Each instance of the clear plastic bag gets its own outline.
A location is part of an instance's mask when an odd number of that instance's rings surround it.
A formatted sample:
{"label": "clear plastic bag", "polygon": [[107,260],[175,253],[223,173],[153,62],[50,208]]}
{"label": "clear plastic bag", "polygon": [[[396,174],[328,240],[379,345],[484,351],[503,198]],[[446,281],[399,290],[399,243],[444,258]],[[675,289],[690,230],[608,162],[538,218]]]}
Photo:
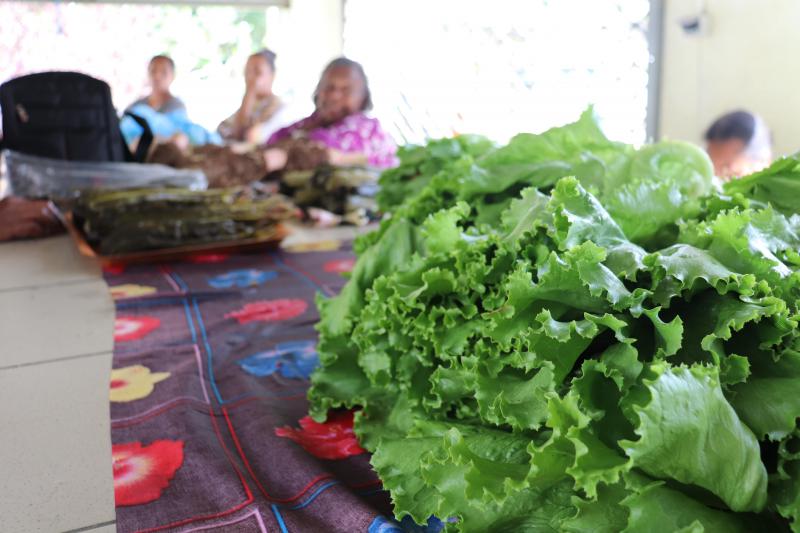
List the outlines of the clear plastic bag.
{"label": "clear plastic bag", "polygon": [[149,187],[178,187],[193,190],[202,190],[207,188],[207,178],[200,169],[177,169],[157,164],[89,162],[65,161],[35,156],[7,150],[2,153],[5,159],[6,173],[12,194],[28,198],[46,198],[60,200],[74,199],[83,189],[105,190]]}

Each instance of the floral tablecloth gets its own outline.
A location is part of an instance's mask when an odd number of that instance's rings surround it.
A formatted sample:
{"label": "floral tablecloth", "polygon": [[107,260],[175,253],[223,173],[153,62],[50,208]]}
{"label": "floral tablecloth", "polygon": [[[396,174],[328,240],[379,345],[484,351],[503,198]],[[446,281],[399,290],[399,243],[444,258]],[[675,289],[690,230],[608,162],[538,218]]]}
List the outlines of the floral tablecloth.
{"label": "floral tablecloth", "polygon": [[330,241],[291,250],[253,255],[200,255],[178,264],[107,267],[104,274],[116,303],[115,344],[110,390],[111,429],[118,531],[333,532],[376,532],[405,531],[391,517],[389,500],[352,432],[352,413],[337,413],[323,426],[306,418],[308,377],[317,362],[314,295],[332,296],[339,291],[354,260],[349,246]]}

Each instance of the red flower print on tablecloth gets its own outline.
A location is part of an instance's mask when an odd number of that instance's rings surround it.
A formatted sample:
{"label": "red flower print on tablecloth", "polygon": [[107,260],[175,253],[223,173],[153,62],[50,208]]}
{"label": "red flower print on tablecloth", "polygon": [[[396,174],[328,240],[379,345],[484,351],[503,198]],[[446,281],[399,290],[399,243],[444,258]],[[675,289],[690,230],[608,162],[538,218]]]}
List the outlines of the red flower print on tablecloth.
{"label": "red flower print on tablecloth", "polygon": [[300,430],[286,426],[275,430],[276,435],[288,438],[297,443],[309,453],[319,458],[326,459],[343,459],[348,457],[365,453],[364,449],[360,447],[353,430],[353,413],[349,411],[329,414],[327,422],[320,424],[307,415],[299,420]]}
{"label": "red flower print on tablecloth", "polygon": [[144,447],[140,441],[112,445],[113,471],[116,506],[125,506],[136,505],[151,502],[159,498],[183,462],[183,441],[158,440]]}
{"label": "red flower print on tablecloth", "polygon": [[115,321],[114,332],[114,340],[117,342],[136,340],[142,338],[160,326],[160,319],[148,316],[118,316]]}
{"label": "red flower print on tablecloth", "polygon": [[246,304],[242,309],[225,314],[225,318],[235,318],[241,325],[253,321],[278,321],[290,319],[299,316],[307,310],[308,306],[306,300],[296,299],[278,299],[274,300],[268,300],[258,301]]}
{"label": "red flower print on tablecloth", "polygon": [[329,261],[324,264],[324,268],[325,272],[336,273],[346,273],[352,271],[355,261],[352,257],[347,259],[333,260]]}
{"label": "red flower print on tablecloth", "polygon": [[102,269],[104,273],[112,275],[117,275],[121,274],[125,272],[126,267],[124,263],[108,263],[110,264],[103,265]]}
{"label": "red flower print on tablecloth", "polygon": [[210,264],[223,262],[227,260],[230,256],[230,254],[222,253],[200,253],[191,255],[188,259],[189,262],[197,264]]}

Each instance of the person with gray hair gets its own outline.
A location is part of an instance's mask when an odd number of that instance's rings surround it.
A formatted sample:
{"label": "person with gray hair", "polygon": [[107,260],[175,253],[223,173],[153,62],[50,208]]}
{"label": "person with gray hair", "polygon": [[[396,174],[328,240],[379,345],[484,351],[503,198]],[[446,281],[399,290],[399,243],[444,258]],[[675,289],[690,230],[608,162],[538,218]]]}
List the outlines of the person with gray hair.
{"label": "person with gray hair", "polygon": [[325,165],[336,166],[366,166],[383,169],[397,165],[397,147],[393,140],[383,129],[378,119],[367,115],[373,104],[367,76],[361,63],[345,57],[338,57],[330,62],[324,69],[313,94],[315,110],[311,115],[278,131],[270,137],[263,155],[268,171],[305,170]]}
{"label": "person with gray hair", "polygon": [[218,131],[224,140],[231,142],[242,142],[254,145],[263,144],[274,132],[291,122],[294,117],[287,116],[287,106],[272,90],[275,73],[275,66],[276,54],[269,49],[263,49],[249,56],[244,71],[246,89],[240,106],[235,113],[221,123],[218,127]]}
{"label": "person with gray hair", "polygon": [[748,111],[738,110],[726,114],[715,120],[705,133],[706,149],[712,161],[716,175],[725,180],[746,175],[764,168],[770,164],[772,159],[772,141],[770,132],[762,118]]}

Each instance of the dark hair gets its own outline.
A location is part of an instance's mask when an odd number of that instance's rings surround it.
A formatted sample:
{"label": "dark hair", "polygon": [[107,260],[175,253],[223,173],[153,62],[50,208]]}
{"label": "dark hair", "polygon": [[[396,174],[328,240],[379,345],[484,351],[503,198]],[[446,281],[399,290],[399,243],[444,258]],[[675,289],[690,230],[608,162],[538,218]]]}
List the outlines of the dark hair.
{"label": "dark hair", "polygon": [[313,93],[313,100],[316,106],[317,97],[319,93],[322,80],[328,72],[336,68],[344,67],[351,69],[359,75],[364,83],[365,97],[360,109],[362,111],[366,111],[372,109],[373,105],[371,94],[369,87],[368,80],[363,67],[360,63],[345,57],[340,57],[333,60],[326,66],[321,75],[318,84]]}
{"label": "dark hair", "polygon": [[275,72],[275,67],[276,53],[266,48],[264,48],[252,54],[250,57],[260,57],[264,59],[273,72]]}
{"label": "dark hair", "polygon": [[172,58],[166,55],[160,54],[161,55],[156,55],[152,57],[149,63],[151,65],[158,60],[163,60],[167,62],[174,73],[175,71],[175,64]]}
{"label": "dark hair", "polygon": [[746,146],[750,143],[754,136],[756,128],[756,118],[752,113],[742,110],[732,112],[728,113],[717,119],[708,129],[705,134],[705,139],[707,142],[714,141],[726,141],[734,139],[741,140]]}

